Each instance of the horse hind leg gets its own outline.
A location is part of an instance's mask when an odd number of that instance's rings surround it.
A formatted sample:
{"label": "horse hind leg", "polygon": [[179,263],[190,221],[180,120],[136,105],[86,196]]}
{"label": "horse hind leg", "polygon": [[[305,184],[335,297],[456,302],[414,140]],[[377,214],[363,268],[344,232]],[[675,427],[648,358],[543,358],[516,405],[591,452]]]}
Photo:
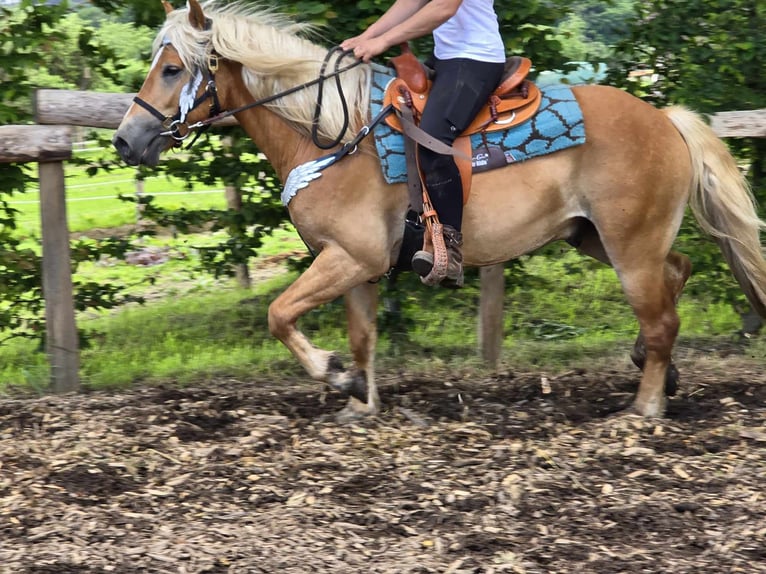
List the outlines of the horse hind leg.
{"label": "horse hind leg", "polygon": [[[583,220],[578,227],[570,243],[577,248],[580,252],[606,264],[612,266],[596,228],[591,222]],[[665,260],[664,273],[666,284],[672,291],[674,303],[678,302],[684,286],[691,273],[691,264],[688,257],[680,253],[671,251]],[[643,372],[646,359],[646,350],[643,332],[640,328],[631,353],[631,361]],[[664,389],[667,396],[674,396],[678,389],[679,371],[671,359],[666,371]]]}
{"label": "horse hind leg", "polygon": [[[672,294],[674,305],[677,305],[684,287],[691,273],[691,263],[688,257],[678,252],[671,251],[666,258],[664,268],[664,276],[665,282]],[[639,369],[643,370],[646,358],[646,349],[643,334],[640,330],[631,354],[631,360]],[[671,360],[666,373],[665,382],[665,393],[669,396],[674,396],[678,390],[679,372]]]}
{"label": "horse hind leg", "polygon": [[[632,249],[621,253],[618,261],[614,261],[625,294],[636,316],[641,330],[637,343],[639,350],[635,355],[639,363],[643,363],[643,371],[633,406],[638,413],[645,416],[662,416],[665,411],[666,399],[665,390],[671,363],[671,355],[680,324],[675,303],[680,292],[681,278],[688,276],[685,270],[689,261],[683,256],[647,252],[644,245],[644,250]],[[676,281],[668,281],[668,274]]]}

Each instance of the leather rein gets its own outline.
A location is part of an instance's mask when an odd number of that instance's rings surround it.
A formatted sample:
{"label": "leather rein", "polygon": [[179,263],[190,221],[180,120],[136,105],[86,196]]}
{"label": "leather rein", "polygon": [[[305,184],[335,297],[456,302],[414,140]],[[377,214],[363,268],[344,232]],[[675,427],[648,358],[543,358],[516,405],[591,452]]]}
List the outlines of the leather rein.
{"label": "leather rein", "polygon": [[[161,121],[166,131],[161,132],[160,136],[170,136],[179,144],[188,138],[193,131],[197,131],[195,138],[190,142],[189,147],[196,141],[198,137],[214,123],[243,111],[266,104],[317,84],[319,88],[313,117],[311,134],[313,143],[321,149],[330,149],[336,147],[341,141],[349,125],[349,114],[346,99],[341,86],[340,74],[361,64],[362,60],[356,60],[351,64],[341,67],[340,64],[343,57],[350,54],[353,50],[343,50],[338,46],[329,50],[324,60],[318,77],[312,80],[231,110],[225,111],[221,110],[215,78],[221,56],[213,50],[207,57],[207,82],[204,92],[195,98],[188,110],[184,111],[180,103],[178,111],[173,116],[165,115],[149,103],[137,96],[132,100]],[[319,141],[319,125],[324,89],[324,81],[334,77],[344,115],[343,127],[337,137],[329,144]],[[209,99],[211,100],[208,118],[192,124],[185,123],[186,115],[200,106]],[[334,71],[326,74],[326,69],[332,56],[340,51],[335,63]]]}

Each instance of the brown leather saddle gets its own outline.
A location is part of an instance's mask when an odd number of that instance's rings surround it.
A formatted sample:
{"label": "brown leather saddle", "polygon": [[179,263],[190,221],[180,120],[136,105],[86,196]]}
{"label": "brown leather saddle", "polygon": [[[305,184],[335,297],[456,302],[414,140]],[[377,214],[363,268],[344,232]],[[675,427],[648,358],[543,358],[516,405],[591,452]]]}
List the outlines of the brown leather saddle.
{"label": "brown leather saddle", "polygon": [[[456,150],[453,154],[461,174],[465,203],[470,193],[472,169],[470,135],[508,129],[529,120],[539,109],[541,98],[540,89],[526,78],[531,66],[531,60],[525,57],[513,56],[507,59],[501,82],[491,95],[485,106],[452,146]],[[401,123],[413,121],[416,125],[425,107],[432,84],[428,70],[404,44],[402,54],[391,59],[398,77],[389,83],[384,96],[384,106],[390,104],[396,109],[398,113],[388,115],[385,120],[390,127],[406,134],[409,130]],[[429,143],[417,142],[424,146]]]}

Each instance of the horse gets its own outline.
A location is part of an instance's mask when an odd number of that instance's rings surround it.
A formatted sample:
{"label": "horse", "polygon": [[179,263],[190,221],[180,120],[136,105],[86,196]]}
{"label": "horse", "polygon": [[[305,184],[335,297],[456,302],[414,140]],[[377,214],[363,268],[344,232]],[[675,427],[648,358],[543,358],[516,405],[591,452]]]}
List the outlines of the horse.
{"label": "horse", "polygon": [[[271,163],[283,184],[298,174],[299,184],[287,210],[297,231],[316,256],[309,268],[268,306],[268,330],[290,350],[310,376],[346,394],[349,408],[361,416],[379,413],[381,403],[375,379],[377,280],[389,271],[401,251],[409,195],[404,184],[387,184],[382,175],[380,160],[369,138],[362,138],[369,118],[371,64],[341,65],[351,57],[339,53],[328,59],[328,51],[312,40],[312,27],[270,9],[235,4],[226,6],[189,0],[186,8],[174,9],[165,2],[166,20],[155,41],[152,68],[113,137],[113,144],[126,164],[157,165],[161,153],[178,144],[192,131],[213,122],[227,109]],[[680,327],[676,304],[691,273],[690,258],[671,249],[688,204],[702,229],[716,240],[736,280],[759,316],[766,317],[766,263],[759,235],[766,225],[758,216],[752,192],[727,148],[698,114],[680,105],[659,109],[615,87],[593,85],[571,87],[582,111],[587,140],[581,145],[474,175],[471,194],[464,208],[464,264],[481,267],[511,260],[559,239],[570,242],[580,252],[613,267],[640,327],[630,358],[643,373],[630,409],[646,417],[663,417],[667,405],[666,388],[677,384],[678,372],[670,355]],[[344,296],[353,368],[345,368],[337,353],[316,347],[295,324],[306,312]],[[355,150],[320,173],[302,173],[329,148],[353,142]],[[325,91],[318,80],[328,65],[338,89]],[[317,98],[325,94],[318,114]]]}

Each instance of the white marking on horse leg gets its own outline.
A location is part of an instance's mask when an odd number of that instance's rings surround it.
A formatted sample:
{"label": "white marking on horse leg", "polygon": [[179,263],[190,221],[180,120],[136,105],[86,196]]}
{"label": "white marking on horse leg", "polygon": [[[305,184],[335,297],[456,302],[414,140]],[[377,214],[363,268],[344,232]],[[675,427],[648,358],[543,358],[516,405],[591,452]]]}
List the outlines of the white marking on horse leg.
{"label": "white marking on horse leg", "polygon": [[633,405],[635,410],[644,417],[660,417],[664,416],[666,407],[665,381],[667,365],[667,361],[657,359],[653,360],[651,351],[647,357],[646,364],[636,397]]}

